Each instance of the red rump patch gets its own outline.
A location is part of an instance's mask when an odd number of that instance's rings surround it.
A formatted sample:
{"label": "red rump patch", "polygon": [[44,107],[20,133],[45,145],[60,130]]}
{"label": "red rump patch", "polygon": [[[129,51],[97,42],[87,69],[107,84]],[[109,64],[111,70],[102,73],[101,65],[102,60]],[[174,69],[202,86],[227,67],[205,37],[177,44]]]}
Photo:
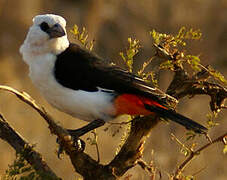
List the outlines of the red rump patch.
{"label": "red rump patch", "polygon": [[161,105],[157,102],[152,100],[152,99],[137,95],[131,94],[123,94],[119,96],[114,100],[114,103],[116,111],[116,115],[124,114],[135,115],[149,115],[153,113],[151,112],[144,107],[144,103],[145,104],[153,106],[158,106],[162,108],[167,109],[167,108]]}

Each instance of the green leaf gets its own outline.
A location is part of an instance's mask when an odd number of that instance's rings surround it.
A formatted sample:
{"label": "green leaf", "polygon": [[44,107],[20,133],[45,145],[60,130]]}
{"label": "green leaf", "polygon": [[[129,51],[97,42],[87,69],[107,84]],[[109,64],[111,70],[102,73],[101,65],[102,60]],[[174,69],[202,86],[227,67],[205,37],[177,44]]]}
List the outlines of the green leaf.
{"label": "green leaf", "polygon": [[190,64],[193,70],[194,69],[196,71],[201,71],[200,64],[201,66],[200,61],[200,60],[199,56],[190,55],[186,55],[186,59],[189,65]]}
{"label": "green leaf", "polygon": [[[11,166],[10,164],[8,168],[6,171],[5,175],[3,176],[3,180],[16,180],[18,179],[23,180],[40,179],[39,176],[30,165],[23,157],[21,154],[16,154],[16,158]],[[23,155],[23,152],[22,153]]]}
{"label": "green leaf", "polygon": [[227,85],[227,81],[223,75],[219,72],[215,70],[211,67],[208,68],[210,74],[216,79],[220,81],[226,85]]}
{"label": "green leaf", "polygon": [[158,33],[153,29],[154,30],[150,31],[150,35],[151,35],[153,39],[155,44],[159,44],[160,43],[159,36],[158,34],[160,33]]}
{"label": "green leaf", "polygon": [[[165,39],[169,36],[166,34],[161,33],[157,32],[153,29],[153,30],[149,32],[153,39],[155,44],[158,45]],[[170,35],[169,37],[171,37]]]}
{"label": "green leaf", "polygon": [[217,114],[212,112],[211,112],[207,114],[206,113],[207,120],[208,118],[207,123],[208,127],[211,128],[216,126],[220,124],[216,122],[215,121],[216,116],[217,118]]}
{"label": "green leaf", "polygon": [[162,69],[169,69],[173,71],[174,70],[174,66],[173,61],[169,60],[166,61],[160,64],[159,68]]}
{"label": "green leaf", "polygon": [[93,41],[90,41],[89,43],[88,38],[89,36],[87,31],[85,27],[82,28],[82,32],[80,32],[78,27],[79,26],[75,25],[72,27],[74,28],[69,31],[74,35],[74,38],[78,40],[84,47],[90,51],[94,50],[93,49],[94,44]]}
{"label": "green leaf", "polygon": [[197,134],[193,131],[188,131],[186,134],[186,141],[193,140],[195,139],[196,135]]}
{"label": "green leaf", "polygon": [[182,148],[181,151],[182,154],[184,154],[184,156],[188,156],[190,154],[190,150],[186,148]]}
{"label": "green leaf", "polygon": [[187,175],[189,176],[185,176],[185,180],[194,180],[194,177],[191,175]]}
{"label": "green leaf", "polygon": [[139,52],[139,48],[141,47],[139,43],[139,40],[134,39],[134,41],[132,38],[128,38],[128,49],[127,47],[125,54],[124,52],[120,52],[119,54],[123,60],[127,67],[130,72],[132,72],[133,68],[133,66],[134,56]]}
{"label": "green leaf", "polygon": [[178,33],[174,38],[175,43],[178,44],[183,45],[181,46],[186,46],[186,44],[185,40],[197,40],[201,39],[202,34],[200,30],[201,29],[195,30],[193,30],[193,28],[188,29],[190,30],[185,29],[187,28],[183,26],[184,27],[181,27],[179,31],[178,32]]}
{"label": "green leaf", "polygon": [[227,154],[227,145],[225,145],[223,151],[224,154]]}

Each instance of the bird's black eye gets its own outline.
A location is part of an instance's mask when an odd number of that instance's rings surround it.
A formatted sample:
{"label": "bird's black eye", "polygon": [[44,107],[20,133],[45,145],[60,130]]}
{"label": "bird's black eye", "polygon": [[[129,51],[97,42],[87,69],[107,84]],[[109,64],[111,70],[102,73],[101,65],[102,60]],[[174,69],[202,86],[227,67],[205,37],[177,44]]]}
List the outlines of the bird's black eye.
{"label": "bird's black eye", "polygon": [[50,28],[48,24],[46,22],[42,22],[40,25],[41,30],[45,32]]}

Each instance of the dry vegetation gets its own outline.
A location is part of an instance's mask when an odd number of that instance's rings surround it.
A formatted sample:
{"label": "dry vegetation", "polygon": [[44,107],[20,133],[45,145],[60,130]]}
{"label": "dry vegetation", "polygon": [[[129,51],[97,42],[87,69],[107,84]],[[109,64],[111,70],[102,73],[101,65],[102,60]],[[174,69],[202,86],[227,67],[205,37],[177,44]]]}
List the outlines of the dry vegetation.
{"label": "dry vegetation", "polygon": [[[90,35],[90,40],[95,39],[94,51],[101,56],[110,60],[121,66],[125,65],[118,52],[124,52],[127,45],[127,37],[132,37],[140,40],[142,46],[134,61],[133,66],[134,72],[138,71],[145,60],[146,60],[155,53],[149,33],[150,30],[155,29],[161,32],[177,32],[179,28],[183,26],[192,27],[196,29],[200,28],[203,33],[202,39],[192,45],[188,44],[190,54],[197,54],[203,60],[203,64],[210,64],[221,72],[226,76],[227,60],[226,62],[227,55],[226,51],[227,43],[227,13],[225,10],[227,6],[227,1],[216,2],[211,0],[206,0],[199,1],[195,0],[186,2],[176,0],[172,1],[156,1],[145,0],[135,3],[131,3],[131,1],[108,1],[108,3],[102,0],[94,1],[90,0],[84,1],[75,1],[71,0],[65,1],[51,1],[50,3],[40,0],[33,2],[23,0],[16,2],[3,0],[0,4],[1,9],[0,50],[0,84],[6,84],[28,92],[40,103],[44,105],[50,114],[65,127],[78,127],[82,126],[83,122],[72,118],[54,110],[42,99],[27,77],[27,69],[18,52],[19,47],[23,40],[28,27],[31,23],[31,19],[34,15],[42,13],[55,13],[63,16],[69,21],[68,28],[72,28],[74,24],[87,27]],[[0,97],[1,101],[0,106],[0,110],[15,129],[26,138],[27,141],[35,145],[35,149],[41,153],[48,164],[57,174],[64,179],[75,179],[75,174],[72,166],[67,156],[63,156],[62,160],[57,159],[55,152],[57,148],[54,136],[50,136],[46,125],[43,121],[33,110],[6,93],[1,92]],[[176,171],[176,164],[180,164],[185,157],[180,154],[181,147],[177,146],[175,141],[171,140],[171,132],[189,147],[197,141],[196,148],[207,143],[205,138],[197,137],[193,140],[185,141],[187,137],[186,130],[172,123],[168,125],[160,122],[153,130],[145,145],[144,159],[157,167],[156,171],[161,170],[162,179],[168,179],[166,172],[170,173]],[[222,152],[223,146],[218,144],[209,147],[206,151],[199,156],[189,165],[184,174],[189,175],[194,175],[198,179],[226,179],[227,175],[225,170],[226,156]],[[101,163],[108,163],[114,156],[122,135],[125,129],[111,126],[106,133],[104,131],[105,127],[98,130],[99,137],[98,141],[100,152]],[[197,96],[192,99],[184,98],[178,107],[178,111],[204,124],[209,119],[205,116],[210,112],[209,107],[209,98],[202,96]],[[1,151],[0,158],[0,174],[4,174],[8,164],[11,164],[15,158],[15,154],[9,145],[1,141],[0,146]],[[225,114],[223,110],[214,121],[221,124],[211,129],[209,133],[211,137],[216,137],[226,132],[226,126]],[[150,177],[139,166],[127,172],[124,179],[149,179]],[[170,81],[171,72],[161,72],[158,78],[161,88],[165,90]],[[96,159],[96,151],[94,146],[90,146],[88,142],[86,152]],[[157,65],[154,61],[147,69],[154,71]],[[140,162],[142,167],[146,168],[142,162]],[[84,139],[91,136],[87,135]]]}

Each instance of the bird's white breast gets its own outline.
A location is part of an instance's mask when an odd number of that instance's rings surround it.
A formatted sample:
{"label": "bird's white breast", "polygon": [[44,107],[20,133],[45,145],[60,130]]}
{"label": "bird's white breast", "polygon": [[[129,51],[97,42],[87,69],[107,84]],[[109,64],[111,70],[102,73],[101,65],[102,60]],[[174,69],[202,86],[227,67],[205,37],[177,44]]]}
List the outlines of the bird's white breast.
{"label": "bird's white breast", "polygon": [[[113,97],[110,93],[101,91],[93,92],[89,92],[81,90],[74,90],[67,88],[63,87],[62,85],[57,82],[54,76],[54,68],[56,56],[50,53],[33,57],[32,63],[30,65],[30,77],[41,93],[46,99],[49,103],[58,109],[73,116],[74,117],[79,118],[83,120],[90,121],[100,118],[107,121],[111,119],[112,115],[114,115],[114,108],[111,102]],[[80,80],[83,81],[83,79]]]}

